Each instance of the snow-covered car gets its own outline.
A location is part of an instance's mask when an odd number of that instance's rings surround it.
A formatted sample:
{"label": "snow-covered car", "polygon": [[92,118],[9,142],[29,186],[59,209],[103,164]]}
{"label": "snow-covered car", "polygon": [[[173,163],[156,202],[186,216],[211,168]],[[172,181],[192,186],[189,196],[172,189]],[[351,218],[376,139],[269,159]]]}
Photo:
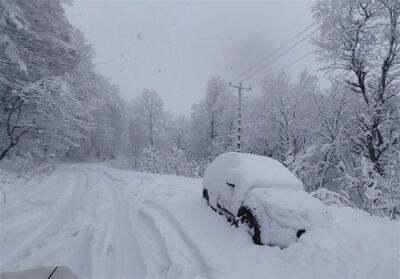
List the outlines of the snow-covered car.
{"label": "snow-covered car", "polygon": [[267,157],[243,153],[229,152],[219,156],[207,167],[203,179],[203,196],[211,208],[215,211],[226,216],[228,221],[237,226],[242,223],[248,230],[255,244],[285,247],[294,242],[303,234],[315,226],[324,226],[330,217],[326,207],[323,203],[303,190],[303,184],[284,166],[276,160]]}

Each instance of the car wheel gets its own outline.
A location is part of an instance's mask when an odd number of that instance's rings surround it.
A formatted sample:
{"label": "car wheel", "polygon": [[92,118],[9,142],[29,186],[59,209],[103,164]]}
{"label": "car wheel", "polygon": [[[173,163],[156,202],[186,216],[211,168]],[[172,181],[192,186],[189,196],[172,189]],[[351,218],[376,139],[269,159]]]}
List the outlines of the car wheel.
{"label": "car wheel", "polygon": [[209,203],[209,198],[208,191],[205,189],[203,189],[203,197],[207,202],[208,205]]}
{"label": "car wheel", "polygon": [[264,245],[261,241],[261,232],[260,227],[256,218],[251,209],[250,209],[246,207],[241,207],[243,208],[240,208],[238,216],[241,224],[245,225],[247,227],[248,231],[251,236],[253,240],[254,244],[260,245]]}

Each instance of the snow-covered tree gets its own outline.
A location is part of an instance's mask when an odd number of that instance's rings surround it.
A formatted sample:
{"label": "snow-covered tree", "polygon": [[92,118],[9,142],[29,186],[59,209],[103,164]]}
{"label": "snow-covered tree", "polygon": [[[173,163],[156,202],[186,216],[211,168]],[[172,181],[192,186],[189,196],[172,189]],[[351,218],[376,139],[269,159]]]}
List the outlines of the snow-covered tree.
{"label": "snow-covered tree", "polygon": [[205,98],[198,103],[192,106],[191,125],[189,133],[189,142],[190,150],[188,151],[191,157],[197,159],[213,159],[218,155],[228,150],[232,147],[235,130],[235,123],[236,115],[233,109],[234,104],[234,96],[228,92],[227,83],[217,76],[210,79],[207,85]]}
{"label": "snow-covered tree", "polygon": [[[65,74],[79,63],[79,53],[74,44],[74,28],[67,22],[61,3],[64,1],[17,1],[1,0],[0,5],[0,12],[1,16],[0,25],[1,30],[0,39],[0,60],[3,65],[0,69],[0,95],[1,105],[0,126],[0,135],[2,139],[0,146],[0,161],[23,141],[31,140],[32,149],[41,144],[46,153],[47,145],[53,145],[59,143],[73,142],[80,134],[70,132],[83,124],[78,118],[83,112],[78,100],[72,95],[65,79]],[[54,140],[54,144],[50,142]]]}
{"label": "snow-covered tree", "polygon": [[321,35],[314,40],[318,47],[321,59],[327,63],[329,70],[337,71],[344,81],[349,93],[358,96],[358,106],[353,108],[357,111],[354,120],[354,127],[357,131],[356,136],[352,138],[354,152],[368,159],[373,165],[375,170],[381,175],[385,175],[386,157],[391,151],[391,147],[399,142],[399,121],[400,59],[400,2],[396,0],[387,0],[367,1],[363,0],[347,1],[319,0],[313,8],[315,18],[321,21]]}
{"label": "snow-covered tree", "polygon": [[400,51],[400,2],[396,0],[359,0],[351,1],[319,0],[313,7],[314,17],[320,21],[321,27],[321,33],[314,41],[319,48],[319,53],[322,61],[327,64],[326,69],[333,74],[352,98],[352,114],[349,119],[350,127],[346,132],[347,140],[347,157],[341,163],[348,185],[352,185],[359,197],[359,202],[365,207],[369,207],[382,197],[381,192],[389,175],[388,167],[396,154],[395,150],[399,147],[400,119]]}
{"label": "snow-covered tree", "polygon": [[91,60],[93,52],[81,33],[69,23],[62,6],[69,1],[59,0],[0,0],[0,82],[0,161],[7,156],[24,156],[34,159],[51,157],[61,159],[86,159],[94,145],[103,150],[108,149],[107,154],[114,153],[117,134],[121,132],[120,124],[123,113],[117,90],[96,72]]}
{"label": "snow-covered tree", "polygon": [[146,143],[149,148],[154,147],[156,142],[158,133],[164,128],[165,118],[165,114],[163,106],[163,101],[156,91],[148,89],[143,91],[142,95],[137,98],[132,105],[132,112],[134,115],[134,121],[138,121],[142,125],[145,127]]}
{"label": "snow-covered tree", "polygon": [[303,72],[296,83],[290,81],[289,77],[286,73],[282,72],[281,73],[268,75],[262,82],[262,96],[257,96],[252,100],[245,103],[245,113],[244,122],[246,134],[245,139],[245,147],[252,152],[272,157],[282,162],[291,169],[296,172],[299,168],[299,157],[305,149],[311,136],[309,127],[313,125],[314,116],[309,114],[309,103],[307,101],[312,93],[318,93],[315,77]]}

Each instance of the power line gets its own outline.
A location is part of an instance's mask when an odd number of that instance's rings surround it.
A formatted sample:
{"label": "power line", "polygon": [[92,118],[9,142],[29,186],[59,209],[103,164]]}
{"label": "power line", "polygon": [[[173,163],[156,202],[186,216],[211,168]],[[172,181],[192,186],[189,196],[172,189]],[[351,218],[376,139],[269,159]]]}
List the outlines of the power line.
{"label": "power line", "polygon": [[295,60],[289,64],[283,67],[276,72],[279,72],[285,70],[296,64],[309,56],[315,53],[315,51],[310,51],[310,52],[299,58]]}
{"label": "power line", "polygon": [[[266,62],[268,63],[259,68],[252,71],[251,72],[251,68],[246,72],[242,73],[232,80],[235,81],[243,76],[247,77],[241,81],[246,81],[263,70],[284,55],[290,51],[310,37],[318,31],[320,30],[320,27],[310,33],[295,43],[295,44],[278,55],[277,57],[273,58],[274,55],[287,46],[293,41],[299,37],[318,23],[319,21],[317,20],[303,29],[294,36],[272,52],[270,55],[262,60],[254,66],[252,68],[254,68]],[[304,59],[316,51],[312,51],[310,52],[282,68],[278,71],[281,71],[290,67]],[[232,93],[234,90],[232,89],[228,91],[228,94]]]}
{"label": "power line", "polygon": [[245,75],[246,75],[246,73],[250,72],[252,68],[254,68],[258,67],[272,58],[274,55],[287,46],[301,35],[310,29],[318,23],[318,21],[315,21],[315,22],[310,25],[309,25],[296,34],[295,36],[291,38],[283,44],[276,49],[269,55],[253,66],[247,71],[244,72],[234,78],[233,81],[236,81]]}
{"label": "power line", "polygon": [[[285,66],[279,69],[277,72],[283,71],[287,69],[301,61],[315,53],[315,50],[309,52],[308,53],[301,57],[297,59]],[[231,89],[228,93],[229,94],[233,92],[235,90]],[[326,77],[327,75],[326,73],[322,78]]]}
{"label": "power line", "polygon": [[[257,69],[254,70],[249,73],[243,73],[234,79],[234,81],[240,78],[241,80],[238,85],[234,85],[231,81],[228,86],[238,89],[238,105],[237,140],[237,152],[241,152],[241,141],[242,127],[241,129],[242,115],[241,109],[242,101],[242,90],[246,90],[250,91],[252,87],[246,88],[242,86],[242,82],[247,80],[252,77],[253,77],[284,55],[293,49],[308,38],[321,29],[319,27],[298,41],[293,45],[279,54],[278,56],[274,57],[274,55],[287,46],[301,35],[314,26],[319,21],[317,21],[312,24],[308,26],[297,34],[292,38],[277,49],[269,56],[256,65]],[[297,59],[281,69],[281,70],[286,69],[297,63],[302,60],[311,55],[315,51],[312,51]],[[234,91],[231,90],[227,93],[229,94]],[[261,67],[257,67],[261,65]]]}
{"label": "power line", "polygon": [[292,46],[284,51],[274,58],[269,61],[261,67],[251,72],[244,77],[241,81],[246,81],[253,77],[257,74],[262,71],[280,58],[290,51],[310,37],[320,30],[320,28],[318,28],[312,32],[298,41]]}

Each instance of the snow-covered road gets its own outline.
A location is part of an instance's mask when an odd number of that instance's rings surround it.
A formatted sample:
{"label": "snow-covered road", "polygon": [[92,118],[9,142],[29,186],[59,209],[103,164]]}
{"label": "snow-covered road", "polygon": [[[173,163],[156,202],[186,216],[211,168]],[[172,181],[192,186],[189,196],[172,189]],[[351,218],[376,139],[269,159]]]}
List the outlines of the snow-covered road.
{"label": "snow-covered road", "polygon": [[231,226],[220,216],[211,211],[201,198],[201,180],[156,175],[112,169],[99,164],[81,164],[77,165],[60,165],[49,175],[45,174],[25,183],[21,180],[3,184],[2,193],[7,193],[5,202],[0,204],[0,274],[5,271],[14,271],[47,266],[67,266],[80,278],[245,278],[254,277],[341,278],[345,277],[372,278],[400,278],[399,249],[399,223],[382,218],[373,218],[362,212],[346,208],[329,208],[334,218],[328,228],[308,232],[298,242],[283,250],[276,247],[262,247],[253,245],[245,231]]}

